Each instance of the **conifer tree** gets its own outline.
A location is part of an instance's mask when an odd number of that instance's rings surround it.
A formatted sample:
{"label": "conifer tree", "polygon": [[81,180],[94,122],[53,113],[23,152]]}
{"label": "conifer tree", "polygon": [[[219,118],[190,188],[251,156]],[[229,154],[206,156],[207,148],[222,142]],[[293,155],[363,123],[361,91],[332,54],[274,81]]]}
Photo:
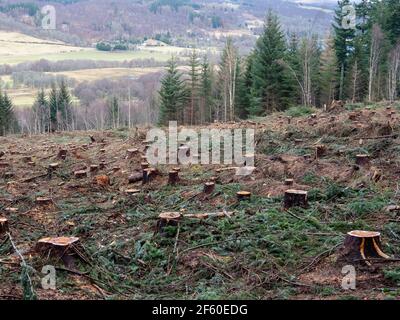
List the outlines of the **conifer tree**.
{"label": "conifer tree", "polygon": [[160,113],[159,124],[166,124],[170,121],[183,121],[183,112],[189,100],[189,93],[181,74],[177,68],[177,64],[175,58],[173,58],[168,62],[167,73],[161,81],[161,87],[159,91],[160,103]]}
{"label": "conifer tree", "polygon": [[260,115],[267,112],[284,109],[291,104],[291,92],[292,90],[288,72],[284,65],[280,62],[285,59],[287,51],[285,37],[281,29],[277,16],[269,10],[264,27],[264,32],[257,41],[253,59],[252,74],[252,103],[250,111],[250,115]]}
{"label": "conifer tree", "polygon": [[346,7],[351,5],[350,0],[338,0],[338,7],[335,12],[335,15],[333,27],[335,36],[334,39],[334,46],[336,55],[337,67],[337,75],[339,87],[338,90],[338,99],[342,100],[346,98],[344,91],[347,83],[348,77],[349,66],[352,52],[353,52],[354,45],[353,43],[355,35],[355,30],[349,23],[346,10]]}
{"label": "conifer tree", "polygon": [[32,107],[33,121],[34,125],[34,129],[36,133],[41,133],[48,132],[50,125],[50,114],[49,105],[44,91],[43,89],[38,92],[34,103]]}

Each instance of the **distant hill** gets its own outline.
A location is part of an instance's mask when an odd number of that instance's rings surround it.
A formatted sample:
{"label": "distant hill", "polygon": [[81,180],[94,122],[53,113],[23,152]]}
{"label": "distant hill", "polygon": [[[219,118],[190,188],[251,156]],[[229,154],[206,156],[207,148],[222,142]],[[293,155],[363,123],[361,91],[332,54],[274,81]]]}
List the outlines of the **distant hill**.
{"label": "distant hill", "polygon": [[45,5],[49,4],[56,7],[57,31],[45,32],[46,36],[76,45],[90,45],[99,41],[123,41],[129,43],[138,43],[150,38],[182,46],[195,45],[199,47],[210,46],[220,46],[227,36],[235,37],[243,48],[250,47],[255,40],[261,29],[265,13],[271,8],[280,15],[284,30],[303,32],[311,31],[323,34],[329,30],[331,22],[334,3],[318,0],[295,1],[275,0],[115,0],[55,0],[51,1],[25,0],[2,0],[0,4],[0,29],[12,31],[18,31],[37,36],[42,33],[40,9]]}

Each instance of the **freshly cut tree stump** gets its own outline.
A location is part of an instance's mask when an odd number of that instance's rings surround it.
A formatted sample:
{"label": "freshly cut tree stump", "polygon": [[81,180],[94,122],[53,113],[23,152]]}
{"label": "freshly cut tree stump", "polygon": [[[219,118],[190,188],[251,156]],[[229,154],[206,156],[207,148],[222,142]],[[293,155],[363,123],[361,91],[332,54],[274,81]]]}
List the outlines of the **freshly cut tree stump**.
{"label": "freshly cut tree stump", "polygon": [[106,151],[107,150],[103,148],[99,150],[101,154],[102,153],[105,153]]}
{"label": "freshly cut tree stump", "polygon": [[144,185],[145,184],[149,182],[153,179],[156,174],[157,170],[153,168],[148,168],[143,170],[143,177],[142,181]]}
{"label": "freshly cut tree stump", "polygon": [[33,166],[35,166],[35,162],[29,162],[28,165]]}
{"label": "freshly cut tree stump", "polygon": [[37,242],[35,250],[43,257],[49,257],[62,260],[66,266],[70,267],[73,266],[74,259],[73,256],[76,255],[76,251],[74,248],[79,242],[79,238],[75,237],[49,237],[41,239]]}
{"label": "freshly cut tree stump", "polygon": [[54,171],[59,168],[59,163],[50,163],[48,168],[49,170]]}
{"label": "freshly cut tree stump", "polygon": [[391,258],[382,251],[381,242],[381,236],[379,232],[355,230],[348,233],[345,239],[344,243],[344,247],[343,258],[349,261],[356,262],[364,262],[368,265],[372,265],[368,258],[376,259],[389,259]]}
{"label": "freshly cut tree stump", "polygon": [[301,207],[306,208],[308,205],[308,191],[290,189],[290,190],[285,191],[284,198],[284,208],[287,209],[294,207]]}
{"label": "freshly cut tree stump", "polygon": [[75,178],[79,179],[87,177],[87,172],[83,170],[78,170],[80,171],[75,171],[74,174]]}
{"label": "freshly cut tree stump", "polygon": [[4,234],[9,231],[9,227],[8,220],[5,218],[0,217],[0,235]]}
{"label": "freshly cut tree stump", "polygon": [[316,145],[315,148],[315,157],[318,158],[322,157],[326,153],[327,149],[325,145]]}
{"label": "freshly cut tree stump", "polygon": [[206,194],[210,194],[214,192],[215,188],[215,182],[206,182],[204,186],[204,188],[203,192]]}
{"label": "freshly cut tree stump", "polygon": [[135,148],[131,149],[129,149],[127,150],[127,154],[126,158],[129,159],[130,159],[134,158],[136,154],[137,154],[139,150]]}
{"label": "freshly cut tree stump", "polygon": [[303,140],[301,139],[296,139],[294,140],[295,144],[295,145],[299,145],[299,144],[303,143]]}
{"label": "freshly cut tree stump", "polygon": [[4,173],[4,178],[6,179],[10,179],[14,177],[14,173],[12,172],[8,172]]}
{"label": "freshly cut tree stump", "polygon": [[40,205],[48,205],[54,202],[53,201],[51,198],[43,197],[37,197],[36,199],[36,203]]}
{"label": "freshly cut tree stump", "polygon": [[68,152],[66,149],[60,149],[58,153],[57,158],[60,159],[65,160]]}
{"label": "freshly cut tree stump", "polygon": [[179,180],[179,172],[173,170],[169,172],[169,177],[168,184],[173,185],[177,184]]}
{"label": "freshly cut tree stump", "polygon": [[251,192],[245,191],[241,191],[237,192],[237,198],[239,201],[250,200],[251,196]]}
{"label": "freshly cut tree stump", "polygon": [[360,166],[368,165],[370,161],[370,159],[369,155],[361,154],[357,155],[356,156],[356,164]]}
{"label": "freshly cut tree stump", "polygon": [[142,162],[141,164],[141,168],[144,169],[146,169],[150,167],[150,164],[146,162]]}
{"label": "freshly cut tree stump", "polygon": [[163,235],[165,233],[164,229],[169,226],[178,226],[179,223],[182,217],[181,213],[177,212],[164,212],[159,215],[159,219],[157,223],[157,232]]}
{"label": "freshly cut tree stump", "polygon": [[182,168],[176,167],[172,169],[174,171],[179,172],[182,170],[180,169]]}
{"label": "freshly cut tree stump", "polygon": [[22,159],[23,162],[27,163],[32,162],[32,157],[30,156],[24,156]]}
{"label": "freshly cut tree stump", "polygon": [[285,179],[285,185],[288,186],[292,186],[294,184],[294,180],[292,179]]}
{"label": "freshly cut tree stump", "polygon": [[90,165],[90,172],[93,172],[91,173],[96,172],[99,170],[99,166],[97,165]]}

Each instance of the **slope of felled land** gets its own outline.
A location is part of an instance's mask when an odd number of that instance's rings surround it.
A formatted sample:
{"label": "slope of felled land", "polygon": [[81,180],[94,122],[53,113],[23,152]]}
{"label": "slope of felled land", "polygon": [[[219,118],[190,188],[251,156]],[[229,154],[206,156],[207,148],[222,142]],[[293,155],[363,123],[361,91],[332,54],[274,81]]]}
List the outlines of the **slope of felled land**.
{"label": "slope of felled land", "polygon": [[[350,230],[368,230],[381,232],[383,250],[392,257],[399,257],[400,225],[398,214],[400,163],[399,111],[397,106],[338,107],[328,111],[311,111],[276,114],[264,119],[227,124],[213,124],[217,128],[256,128],[256,170],[248,177],[237,176],[226,166],[200,165],[180,166],[179,181],[174,185],[168,184],[168,173],[173,166],[159,166],[153,179],[145,185],[140,181],[129,184],[129,177],[140,177],[145,147],[146,130],[60,133],[32,137],[22,136],[0,138],[0,190],[0,218],[7,219],[10,237],[4,231],[0,243],[0,299],[20,299],[35,296],[40,299],[148,299],[161,298],[200,299],[381,299],[397,297],[399,292],[400,267],[396,259],[356,265],[357,275],[356,290],[344,291],[341,286],[343,277],[340,259],[344,237]],[[80,238],[68,260],[56,258],[50,249],[44,256],[37,243],[41,238],[62,236]],[[282,209],[283,194],[288,188],[308,191],[308,208]],[[56,290],[44,290],[41,285],[42,269],[46,265],[54,265],[56,269]],[[160,230],[159,214],[165,212],[180,212],[182,216],[177,225],[170,225]],[[216,181],[215,191],[204,195],[203,185],[210,180]],[[253,193],[249,201],[238,201],[236,194],[240,190]],[[356,155],[369,155],[369,163],[356,165]],[[68,150],[65,159],[58,157],[60,149]],[[77,178],[74,173],[84,170],[87,177]],[[289,187],[284,184],[287,178],[294,179],[294,185]],[[127,189],[137,189],[138,193],[128,194]],[[49,164],[59,164],[49,173]],[[139,149],[133,156],[126,150]]]}

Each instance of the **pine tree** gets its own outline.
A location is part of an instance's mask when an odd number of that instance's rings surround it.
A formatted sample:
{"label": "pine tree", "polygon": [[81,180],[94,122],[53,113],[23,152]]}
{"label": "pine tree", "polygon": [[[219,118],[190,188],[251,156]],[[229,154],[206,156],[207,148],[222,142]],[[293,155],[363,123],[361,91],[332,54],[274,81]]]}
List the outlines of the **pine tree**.
{"label": "pine tree", "polygon": [[258,115],[275,110],[283,110],[291,104],[291,86],[287,69],[280,61],[284,60],[287,52],[285,37],[281,30],[280,24],[276,15],[270,11],[267,16],[263,33],[257,41],[253,59],[252,74],[252,105],[250,111],[250,115]]}
{"label": "pine tree", "polygon": [[189,98],[189,93],[181,74],[177,69],[177,64],[175,58],[172,58],[168,63],[167,73],[161,81],[161,87],[159,91],[160,103],[160,113],[159,124],[166,124],[170,121],[183,121],[183,113],[184,109],[187,105]]}

